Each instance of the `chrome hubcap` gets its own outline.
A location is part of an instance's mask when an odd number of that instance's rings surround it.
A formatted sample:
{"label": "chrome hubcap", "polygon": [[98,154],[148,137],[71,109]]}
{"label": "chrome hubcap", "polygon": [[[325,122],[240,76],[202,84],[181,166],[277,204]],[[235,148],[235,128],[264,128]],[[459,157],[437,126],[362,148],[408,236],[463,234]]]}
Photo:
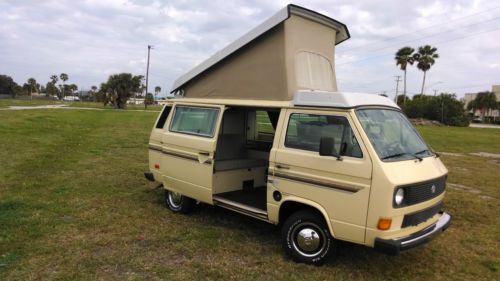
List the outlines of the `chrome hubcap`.
{"label": "chrome hubcap", "polygon": [[178,193],[174,192],[169,192],[169,200],[172,206],[173,205],[175,207],[179,207],[182,201],[182,195]]}
{"label": "chrome hubcap", "polygon": [[314,230],[310,228],[304,228],[298,233],[297,238],[297,243],[300,248],[306,251],[311,252],[316,250],[319,246],[320,242],[320,238],[317,232]]}
{"label": "chrome hubcap", "polygon": [[316,256],[322,252],[326,246],[326,241],[319,229],[319,227],[314,224],[310,223],[303,223],[296,226],[292,232],[293,242],[293,246],[297,252],[304,256],[308,257],[312,257]]}

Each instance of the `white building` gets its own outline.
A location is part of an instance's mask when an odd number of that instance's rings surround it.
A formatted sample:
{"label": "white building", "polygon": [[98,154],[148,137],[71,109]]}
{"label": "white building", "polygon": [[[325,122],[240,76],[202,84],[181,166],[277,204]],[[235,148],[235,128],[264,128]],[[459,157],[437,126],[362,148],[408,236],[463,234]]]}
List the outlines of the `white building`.
{"label": "white building", "polygon": [[[476,98],[477,94],[478,93],[469,93],[464,95],[465,108],[467,108],[467,105]],[[497,118],[500,116],[500,112],[497,108],[496,110],[487,110],[484,117],[492,117]],[[493,85],[491,91],[495,94],[497,102],[499,102],[500,100],[500,85]],[[473,115],[478,117],[482,115],[479,109],[476,109]],[[469,112],[472,113],[472,111]]]}
{"label": "white building", "polygon": [[63,101],[80,101],[80,98],[77,96],[65,96],[63,99]]}
{"label": "white building", "polygon": [[146,99],[143,98],[130,98],[127,100],[127,104],[136,104],[134,105],[144,104],[144,100]]}

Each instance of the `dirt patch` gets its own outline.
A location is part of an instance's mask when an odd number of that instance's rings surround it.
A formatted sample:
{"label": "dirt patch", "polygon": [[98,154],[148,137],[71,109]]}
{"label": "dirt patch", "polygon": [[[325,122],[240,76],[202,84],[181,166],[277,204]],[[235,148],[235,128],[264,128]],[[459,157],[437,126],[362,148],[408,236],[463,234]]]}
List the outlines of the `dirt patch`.
{"label": "dirt patch", "polygon": [[438,152],[438,154],[446,156],[460,157],[468,155],[482,157],[487,158],[500,159],[500,154],[494,153],[484,152],[466,153],[468,154],[461,153],[443,152]]}
{"label": "dirt patch", "polygon": [[493,197],[486,195],[484,195],[482,191],[476,188],[471,187],[459,184],[449,183],[447,183],[447,187],[454,189],[459,190],[465,191],[473,194],[477,194],[480,195],[480,198],[487,199],[494,199]]}
{"label": "dirt patch", "polygon": [[459,157],[464,156],[464,154],[460,153],[442,152],[437,152],[438,154],[446,156],[450,156]]}
{"label": "dirt patch", "polygon": [[500,159],[500,154],[484,152],[478,152],[476,153],[469,153],[469,155],[477,156],[482,157],[491,158]]}

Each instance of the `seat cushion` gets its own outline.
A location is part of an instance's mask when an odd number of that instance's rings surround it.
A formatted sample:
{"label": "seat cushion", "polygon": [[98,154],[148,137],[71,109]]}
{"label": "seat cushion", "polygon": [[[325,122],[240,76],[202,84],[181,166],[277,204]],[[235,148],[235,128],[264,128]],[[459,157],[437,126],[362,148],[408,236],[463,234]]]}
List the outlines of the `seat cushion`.
{"label": "seat cushion", "polygon": [[219,136],[217,142],[215,158],[217,160],[242,159],[247,157],[245,146],[245,138],[243,135],[233,134],[225,134]]}
{"label": "seat cushion", "polygon": [[240,159],[220,160],[216,160],[214,166],[215,164],[215,170],[218,171],[232,170],[239,169],[245,169],[259,167],[267,167],[269,162],[265,159],[250,159],[246,158],[248,159]]}

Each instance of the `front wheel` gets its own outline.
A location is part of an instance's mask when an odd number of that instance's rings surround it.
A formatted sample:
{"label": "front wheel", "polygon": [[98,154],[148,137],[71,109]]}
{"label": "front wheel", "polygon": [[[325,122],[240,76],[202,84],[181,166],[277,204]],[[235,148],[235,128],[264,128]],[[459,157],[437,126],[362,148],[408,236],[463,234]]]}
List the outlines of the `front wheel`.
{"label": "front wheel", "polygon": [[331,254],[333,252],[334,240],[330,235],[323,218],[316,214],[310,211],[298,211],[290,216],[283,225],[281,235],[282,245],[286,253],[295,261],[311,264],[319,265],[324,263]]}
{"label": "front wheel", "polygon": [[165,190],[165,203],[167,208],[176,213],[186,213],[190,212],[193,208],[195,204],[194,200],[188,197],[184,196],[179,193],[168,190]]}

